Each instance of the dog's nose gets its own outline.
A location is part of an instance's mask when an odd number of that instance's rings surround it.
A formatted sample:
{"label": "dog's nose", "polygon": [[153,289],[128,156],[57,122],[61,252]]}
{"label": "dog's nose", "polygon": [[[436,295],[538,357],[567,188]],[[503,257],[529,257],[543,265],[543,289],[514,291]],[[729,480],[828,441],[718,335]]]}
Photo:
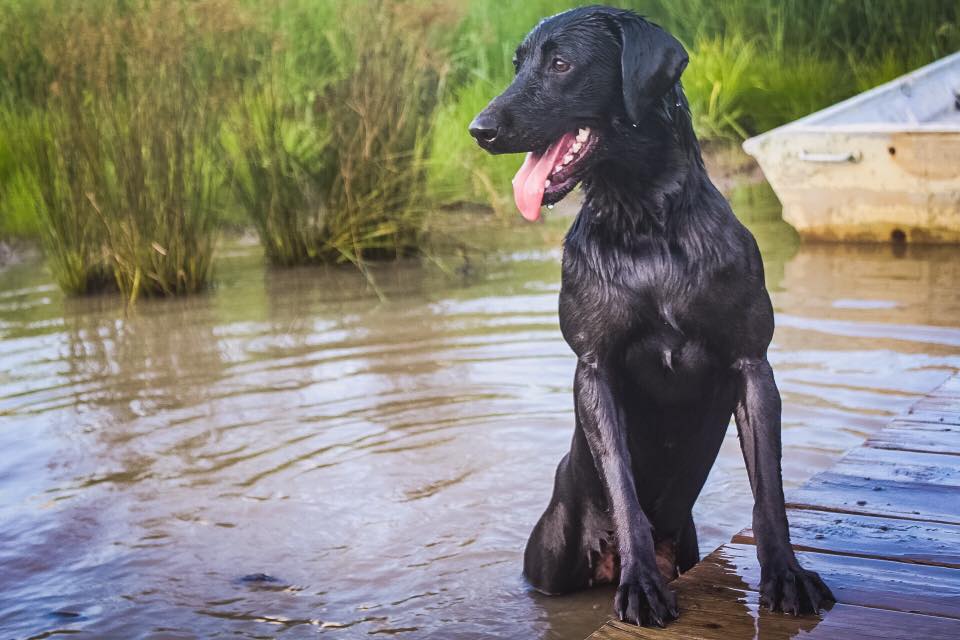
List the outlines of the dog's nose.
{"label": "dog's nose", "polygon": [[499,132],[499,126],[495,119],[492,115],[485,113],[481,113],[469,124],[469,132],[479,143],[490,143],[495,140]]}

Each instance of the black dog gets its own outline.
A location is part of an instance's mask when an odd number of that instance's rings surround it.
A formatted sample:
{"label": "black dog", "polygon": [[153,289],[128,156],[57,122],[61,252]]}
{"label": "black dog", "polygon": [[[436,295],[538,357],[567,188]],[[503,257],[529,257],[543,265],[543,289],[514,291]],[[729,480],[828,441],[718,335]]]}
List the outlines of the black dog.
{"label": "black dog", "polygon": [[525,552],[525,575],[536,589],[553,595],[619,579],[614,608],[621,620],[660,625],[678,615],[676,600],[665,581],[700,560],[691,510],[716,457],[730,419],[734,413],[754,498],[753,525],[761,569],[760,597],[773,611],[814,612],[834,597],[816,573],[800,568],[790,543],[781,482],[780,398],[766,354],[775,326],[757,244],[707,177],[679,78],[689,58],[680,43],[663,30],[628,11],[599,7],[574,9],[542,21],[516,50],[516,80],[476,117],[469,130],[483,148],[493,153],[530,152],[513,182],[517,204],[526,219],[538,219],[541,204],[554,204],[582,182],[585,203],[565,238],[559,314],[563,336],[578,357],[574,383],[576,426],[570,451],[559,463],[552,500],[532,533]]}

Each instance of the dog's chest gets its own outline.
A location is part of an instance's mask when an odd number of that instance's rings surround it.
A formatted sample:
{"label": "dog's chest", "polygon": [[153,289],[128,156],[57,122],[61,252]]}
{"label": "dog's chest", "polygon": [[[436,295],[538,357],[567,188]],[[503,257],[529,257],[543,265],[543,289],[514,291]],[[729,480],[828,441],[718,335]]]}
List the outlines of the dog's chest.
{"label": "dog's chest", "polygon": [[667,255],[651,252],[645,254],[573,250],[565,249],[560,300],[560,321],[563,334],[576,353],[594,352],[640,340],[680,347],[685,341],[682,325],[689,324],[691,308],[698,304],[703,287],[702,275],[684,268],[683,264]]}

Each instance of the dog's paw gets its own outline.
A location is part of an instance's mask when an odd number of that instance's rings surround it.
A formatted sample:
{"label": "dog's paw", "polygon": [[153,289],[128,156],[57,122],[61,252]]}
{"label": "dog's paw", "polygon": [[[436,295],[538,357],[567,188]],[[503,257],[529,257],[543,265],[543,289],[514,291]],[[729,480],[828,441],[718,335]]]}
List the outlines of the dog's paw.
{"label": "dog's paw", "polygon": [[648,576],[640,576],[630,579],[625,574],[617,590],[614,605],[616,614],[621,621],[639,625],[664,627],[668,621],[675,619],[679,616],[675,594],[668,588],[660,573],[652,573]]}
{"label": "dog's paw", "polygon": [[788,613],[795,615],[816,613],[826,605],[837,601],[832,593],[817,573],[802,568],[794,562],[781,568],[764,573],[760,586],[760,602],[772,611]]}

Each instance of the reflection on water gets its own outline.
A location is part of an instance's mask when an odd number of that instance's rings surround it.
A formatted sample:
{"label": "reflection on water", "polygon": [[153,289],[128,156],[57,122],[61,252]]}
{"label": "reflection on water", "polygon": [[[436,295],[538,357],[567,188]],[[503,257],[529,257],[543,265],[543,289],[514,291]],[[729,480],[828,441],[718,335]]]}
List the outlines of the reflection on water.
{"label": "reflection on water", "polygon": [[[559,274],[557,240],[560,223],[514,229],[512,235],[535,239],[526,250],[496,254],[480,275],[458,280],[412,264],[383,267],[374,274],[387,299],[381,302],[350,269],[265,271],[255,251],[240,248],[220,262],[220,286],[212,294],[186,300],[144,301],[128,319],[113,298],[65,301],[35,264],[0,272],[0,594],[0,625],[8,638],[84,630],[92,637],[358,637],[373,633],[415,638],[582,638],[607,618],[613,596],[607,589],[554,599],[531,594],[520,576],[522,545],[549,496],[553,471],[571,436],[573,358],[560,337],[556,314]],[[784,397],[784,470],[788,487],[796,486],[960,367],[960,268],[955,249],[891,251],[888,247],[803,247],[778,220],[757,216],[749,220],[761,243],[779,320],[771,355]],[[732,430],[695,511],[705,552],[748,523],[751,499]]]}

